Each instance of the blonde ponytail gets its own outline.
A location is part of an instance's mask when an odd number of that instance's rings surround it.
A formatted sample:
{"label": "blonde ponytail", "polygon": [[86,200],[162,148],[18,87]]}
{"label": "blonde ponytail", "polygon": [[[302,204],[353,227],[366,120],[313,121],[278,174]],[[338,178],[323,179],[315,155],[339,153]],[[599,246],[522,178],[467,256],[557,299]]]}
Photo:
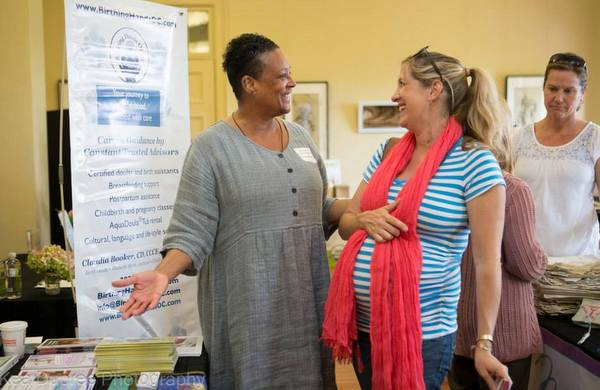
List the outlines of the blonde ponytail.
{"label": "blonde ponytail", "polygon": [[505,162],[503,169],[509,170],[511,165],[509,136],[510,116],[506,103],[498,95],[496,87],[490,76],[483,69],[472,68],[468,71],[471,79],[465,98],[457,107],[455,114],[456,118],[463,127],[464,137],[463,146],[468,150],[476,145],[488,147],[496,156],[499,161]]}

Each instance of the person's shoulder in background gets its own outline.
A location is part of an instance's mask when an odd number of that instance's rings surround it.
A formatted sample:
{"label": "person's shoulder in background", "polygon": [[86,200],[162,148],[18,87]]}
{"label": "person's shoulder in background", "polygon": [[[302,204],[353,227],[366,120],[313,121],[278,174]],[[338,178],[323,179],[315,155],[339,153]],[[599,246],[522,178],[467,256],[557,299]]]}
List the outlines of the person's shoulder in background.
{"label": "person's shoulder in background", "polygon": [[[533,192],[525,180],[510,173],[503,170],[503,174],[506,185],[506,203],[507,213],[509,208],[518,208],[523,212],[535,214],[535,209]],[[533,217],[534,221],[535,217]]]}
{"label": "person's shoulder in background", "polygon": [[503,171],[503,175],[506,183],[507,196],[512,193],[517,192],[521,192],[525,191],[530,193],[531,191],[527,183],[522,179],[508,172]]}

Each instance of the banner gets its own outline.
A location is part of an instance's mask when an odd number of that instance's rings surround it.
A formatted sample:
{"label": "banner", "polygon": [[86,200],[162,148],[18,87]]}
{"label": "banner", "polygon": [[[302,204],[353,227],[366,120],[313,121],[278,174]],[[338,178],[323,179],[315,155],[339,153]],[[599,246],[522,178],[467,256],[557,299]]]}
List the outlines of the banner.
{"label": "banner", "polygon": [[197,303],[197,279],[180,275],[170,283],[157,308],[133,319],[122,321],[118,309],[131,293],[131,288],[112,289],[110,281],[154,268],[161,261],[160,250],[164,233],[170,220],[184,158],[190,142],[187,54],[187,11],[182,9],[135,0],[65,0],[65,10],[69,95],[71,152],[74,223],[74,246],[79,336],[118,336],[136,337],[200,334]]}

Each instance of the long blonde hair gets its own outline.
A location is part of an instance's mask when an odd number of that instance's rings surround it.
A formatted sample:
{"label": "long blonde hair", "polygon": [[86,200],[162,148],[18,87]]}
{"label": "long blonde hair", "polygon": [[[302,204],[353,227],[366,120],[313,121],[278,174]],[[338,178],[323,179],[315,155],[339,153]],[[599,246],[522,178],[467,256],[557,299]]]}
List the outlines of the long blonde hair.
{"label": "long blonde hair", "polygon": [[509,124],[512,124],[512,117],[508,106],[504,100],[500,101],[502,111],[506,125],[498,127],[498,141],[492,150],[501,168],[505,171],[512,173],[514,166],[514,157],[512,147],[511,132],[512,130]]}
{"label": "long blonde hair", "polygon": [[403,66],[407,66],[413,77],[425,86],[429,86],[436,80],[440,79],[437,69],[441,73],[442,83],[447,96],[446,98],[448,115],[454,115],[463,128],[463,148],[467,150],[476,147],[488,148],[494,153],[499,161],[504,161],[508,164],[507,168],[511,166],[509,134],[510,118],[506,104],[498,95],[496,87],[490,76],[480,68],[467,68],[457,59],[440,53],[429,52],[424,49],[415,55],[407,58],[402,62]]}

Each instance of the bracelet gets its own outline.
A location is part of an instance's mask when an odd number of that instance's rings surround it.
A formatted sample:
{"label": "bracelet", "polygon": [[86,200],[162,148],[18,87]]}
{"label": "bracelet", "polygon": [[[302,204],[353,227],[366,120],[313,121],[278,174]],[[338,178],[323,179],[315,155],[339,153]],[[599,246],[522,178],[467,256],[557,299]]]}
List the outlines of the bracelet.
{"label": "bracelet", "polygon": [[492,349],[492,348],[485,345],[481,345],[478,341],[477,343],[471,346],[471,350],[476,350],[474,349],[478,348],[486,352],[487,352],[491,353]]}
{"label": "bracelet", "polygon": [[489,334],[483,334],[478,337],[477,341],[482,340],[486,340],[491,342],[492,344],[493,342],[493,336]]}

